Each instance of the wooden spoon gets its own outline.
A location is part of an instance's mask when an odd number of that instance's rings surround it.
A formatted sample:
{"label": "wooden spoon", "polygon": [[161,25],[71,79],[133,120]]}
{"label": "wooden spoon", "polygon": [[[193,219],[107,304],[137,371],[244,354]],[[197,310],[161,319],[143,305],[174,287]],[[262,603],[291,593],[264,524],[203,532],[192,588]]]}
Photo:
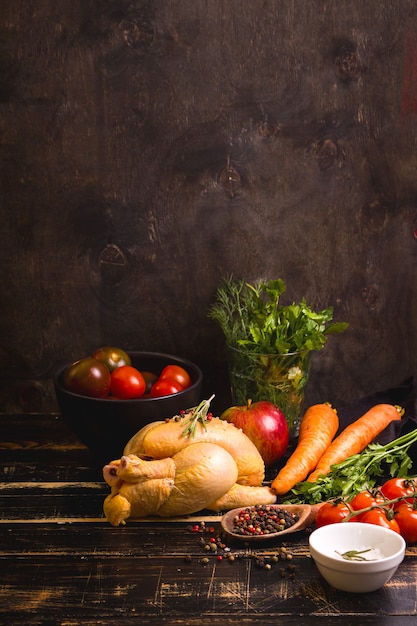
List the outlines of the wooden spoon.
{"label": "wooden spoon", "polygon": [[[298,520],[291,526],[281,531],[271,533],[263,535],[243,535],[234,532],[234,518],[246,507],[242,507],[235,509],[229,511],[223,515],[221,523],[224,531],[232,538],[247,541],[263,541],[281,537],[291,533],[297,532],[306,528],[314,522],[317,512],[321,505],[295,504],[277,504],[275,505],[268,505],[273,508],[285,510],[298,516]],[[253,509],[256,507],[247,507]]]}

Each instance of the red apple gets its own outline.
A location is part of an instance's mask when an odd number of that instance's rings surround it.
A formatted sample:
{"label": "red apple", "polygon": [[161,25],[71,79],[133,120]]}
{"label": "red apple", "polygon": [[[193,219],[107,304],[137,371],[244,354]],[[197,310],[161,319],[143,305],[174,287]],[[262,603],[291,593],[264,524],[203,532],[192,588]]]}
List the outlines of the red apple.
{"label": "red apple", "polygon": [[263,459],[266,466],[272,466],[283,456],[287,449],[289,440],[289,428],[285,417],[281,410],[274,404],[268,401],[260,401],[253,403],[249,399],[246,406],[233,406],[224,411],[220,417],[222,419],[233,424],[237,427],[241,429],[256,446]]}

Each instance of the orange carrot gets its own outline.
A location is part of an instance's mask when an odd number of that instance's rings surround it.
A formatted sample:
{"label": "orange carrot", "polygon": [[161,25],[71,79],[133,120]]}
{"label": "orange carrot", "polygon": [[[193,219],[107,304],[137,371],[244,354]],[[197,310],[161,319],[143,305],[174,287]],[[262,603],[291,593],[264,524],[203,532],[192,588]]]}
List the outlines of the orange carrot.
{"label": "orange carrot", "polygon": [[300,430],[297,445],[294,451],[271,484],[272,490],[279,495],[285,494],[298,482],[304,480],[307,476],[316,466],[319,459],[330,444],[338,429],[339,423],[336,411],[327,403],[313,405],[308,408],[303,417],[300,426]]}
{"label": "orange carrot", "polygon": [[340,462],[355,454],[362,452],[392,421],[401,419],[404,410],[389,404],[378,404],[369,409],[366,413],[346,427],[333,441],[323,455],[319,460],[315,469],[306,479],[310,482],[315,482],[319,476],[327,474],[330,470],[331,466]]}

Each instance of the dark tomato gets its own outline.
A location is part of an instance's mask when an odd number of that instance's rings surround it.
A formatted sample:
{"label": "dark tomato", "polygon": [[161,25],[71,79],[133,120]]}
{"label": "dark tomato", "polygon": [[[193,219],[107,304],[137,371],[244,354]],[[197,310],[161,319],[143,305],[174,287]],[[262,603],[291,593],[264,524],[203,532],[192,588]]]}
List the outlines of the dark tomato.
{"label": "dark tomato", "polygon": [[318,510],[315,522],[317,527],[323,526],[336,523],[341,522],[349,515],[350,511],[349,507],[345,503],[341,502],[326,502]]}
{"label": "dark tomato", "polygon": [[107,366],[110,372],[111,372],[118,367],[125,365],[131,365],[131,360],[128,354],[123,350],[116,347],[109,347],[105,346],[97,349],[92,355],[92,358],[98,359],[104,362]]}
{"label": "dark tomato", "polygon": [[[402,497],[410,496],[417,491],[417,479],[399,478],[392,478],[385,482],[380,489],[381,493],[389,500]],[[412,504],[413,502],[413,497],[410,497],[404,500]],[[401,501],[394,504],[394,508],[397,508],[403,502]],[[414,501],[416,501],[415,497]]]}
{"label": "dark tomato", "polygon": [[145,380],[146,386],[145,390],[145,394],[149,394],[152,386],[156,381],[158,379],[157,375],[151,372],[145,371],[141,371],[142,374]]}
{"label": "dark tomato", "polygon": [[162,371],[159,377],[160,380],[168,379],[177,381],[182,387],[184,389],[191,385],[191,380],[190,376],[186,370],[180,366],[172,364],[173,365],[167,365]]}
{"label": "dark tomato", "polygon": [[[365,491],[359,493],[354,496],[350,502],[350,506],[354,511],[358,511],[372,507],[376,506],[383,503],[384,498],[381,496],[373,496],[369,491]],[[364,513],[359,515],[352,518],[351,521],[360,521]]]}
{"label": "dark tomato", "polygon": [[103,398],[107,397],[110,391],[111,379],[110,373],[106,365],[101,361],[90,357],[86,357],[75,362],[66,368],[63,378],[64,387],[71,392],[86,396],[98,398]]}
{"label": "dark tomato", "polygon": [[132,366],[125,365],[117,368],[111,373],[111,391],[112,395],[120,399],[133,399],[143,397],[146,387],[145,380],[141,372]]}
{"label": "dark tomato", "polygon": [[381,526],[392,530],[400,534],[400,528],[395,518],[389,519],[384,510],[380,508],[376,507],[370,511],[364,514],[361,519],[361,522],[373,524]]}
{"label": "dark tomato", "polygon": [[395,519],[400,529],[401,534],[407,543],[417,543],[417,510],[408,504],[404,503],[397,508],[395,515]]}
{"label": "dark tomato", "polygon": [[153,385],[150,392],[150,397],[159,397],[171,395],[178,393],[184,390],[184,389],[177,381],[168,379],[161,379],[159,378]]}

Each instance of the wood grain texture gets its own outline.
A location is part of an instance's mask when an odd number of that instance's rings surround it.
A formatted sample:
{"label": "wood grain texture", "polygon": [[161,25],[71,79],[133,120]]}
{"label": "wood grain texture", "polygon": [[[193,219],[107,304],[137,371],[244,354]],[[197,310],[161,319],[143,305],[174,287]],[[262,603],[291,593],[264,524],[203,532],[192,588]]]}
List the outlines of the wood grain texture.
{"label": "wood grain texture", "polygon": [[[306,620],[314,626],[323,624],[349,626],[353,619],[364,626],[414,624],[416,619],[415,584],[417,573],[417,548],[409,545],[404,561],[393,578],[382,590],[369,594],[349,594],[336,591],[323,581],[308,553],[308,534],[304,531],[287,537],[285,543],[264,543],[260,546],[231,542],[227,545],[236,559],[232,562],[209,553],[208,564],[201,561],[208,555],[200,540],[203,535],[207,542],[220,531],[220,516],[203,514],[183,518],[131,520],[124,527],[114,528],[103,517],[101,508],[108,486],[97,477],[97,468],[86,464],[85,450],[76,441],[63,420],[51,415],[1,415],[0,466],[3,472],[0,487],[0,559],[3,575],[0,580],[0,623],[32,626],[51,623],[61,626],[80,624],[114,625],[116,620],[128,626],[139,623],[202,626],[206,624],[252,625],[297,624]],[[268,571],[257,564],[258,559],[278,554],[284,544],[292,561],[281,560]],[[16,446],[17,433],[24,431],[39,435],[31,438],[31,445]],[[193,525],[206,521],[207,533],[192,532]],[[53,479],[54,462],[59,456],[61,460]],[[19,453],[15,462],[9,455],[12,448]],[[44,474],[49,462],[51,473],[48,479]]]}
{"label": "wood grain texture", "polygon": [[178,6],[158,0],[132,1],[3,0],[0,21],[0,57],[1,189],[0,276],[4,286],[0,317],[0,408],[10,412],[55,410],[51,375],[60,364],[88,354],[99,345],[116,344],[124,348],[175,353],[196,360],[205,374],[204,393],[216,393],[216,412],[230,403],[223,336],[206,314],[222,276],[230,273],[253,281],[261,277],[283,277],[289,301],[305,298],[314,307],[334,306],[336,319],[350,322],[350,332],[334,339],[314,358],[307,396],[310,403],[329,401],[337,406],[394,384],[416,372],[417,318],[416,285],[417,226],[415,169],[417,9],[413,0],[350,2],[346,11],[335,0],[229,1],[186,0]]}

